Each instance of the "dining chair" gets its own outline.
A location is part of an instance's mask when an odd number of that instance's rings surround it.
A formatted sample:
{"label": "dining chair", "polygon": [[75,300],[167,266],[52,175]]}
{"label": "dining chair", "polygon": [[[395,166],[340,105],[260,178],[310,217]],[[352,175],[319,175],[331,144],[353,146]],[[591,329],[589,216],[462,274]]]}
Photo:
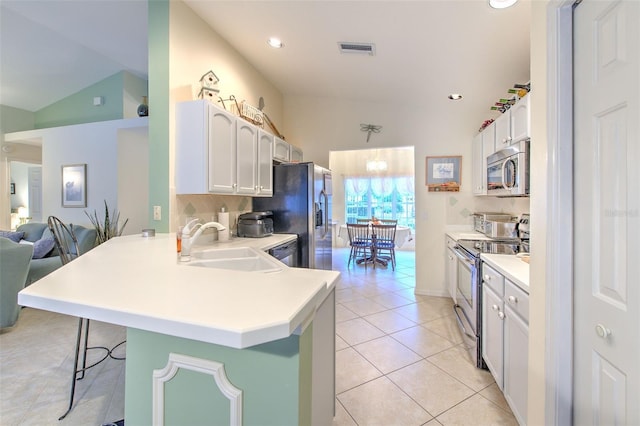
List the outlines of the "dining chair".
{"label": "dining chair", "polygon": [[356,221],[357,224],[369,224],[371,221],[371,219],[369,218],[357,218]]}
{"label": "dining chair", "polygon": [[[112,354],[114,350],[125,343],[125,341],[119,343],[111,349],[103,346],[88,346],[90,319],[79,317],[74,360],[74,365],[71,384],[69,403],[68,409],[58,420],[64,419],[69,413],[72,410],[76,385],[76,381],[83,379],[85,375],[85,371],[99,364],[110,357],[117,360],[124,360],[124,357],[117,357]],[[73,230],[73,225],[67,226],[58,218],[54,216],[49,216],[47,223],[50,230],[54,238],[55,245],[63,265],[73,261],[81,255],[77,238]],[[97,349],[105,352],[99,360],[87,366],[87,351]],[[82,347],[82,368],[79,367],[80,348]]]}
{"label": "dining chair", "polygon": [[[368,224],[358,224],[346,223],[350,246],[351,248],[348,263],[348,268],[352,260],[356,263],[360,261],[361,258],[364,263],[366,268],[367,264],[372,258],[372,242]],[[362,256],[360,259],[357,257]]]}
{"label": "dining chair", "polygon": [[379,221],[381,224],[390,225],[397,225],[397,219],[379,219]]}
{"label": "dining chair", "polygon": [[374,269],[377,263],[383,263],[386,265],[386,261],[390,261],[392,265],[392,269],[395,270],[396,259],[395,256],[395,244],[396,224],[371,224],[371,231],[373,238],[373,245],[372,250],[374,254]]}

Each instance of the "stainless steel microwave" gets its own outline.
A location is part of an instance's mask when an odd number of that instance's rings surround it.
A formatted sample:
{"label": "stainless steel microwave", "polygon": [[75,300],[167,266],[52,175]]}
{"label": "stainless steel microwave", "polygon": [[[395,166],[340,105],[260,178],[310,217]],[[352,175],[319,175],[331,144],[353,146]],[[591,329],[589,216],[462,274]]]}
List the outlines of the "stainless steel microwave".
{"label": "stainless steel microwave", "polygon": [[529,151],[530,140],[523,140],[497,152],[487,157],[487,194],[495,196],[506,197],[529,196],[530,150]]}

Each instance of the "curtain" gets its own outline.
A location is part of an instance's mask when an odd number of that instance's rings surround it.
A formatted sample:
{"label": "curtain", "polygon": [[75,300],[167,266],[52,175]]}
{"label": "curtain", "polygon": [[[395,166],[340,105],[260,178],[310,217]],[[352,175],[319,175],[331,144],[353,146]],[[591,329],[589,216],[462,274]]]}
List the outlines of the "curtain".
{"label": "curtain", "polygon": [[411,195],[414,193],[415,182],[414,184],[414,177],[395,177],[396,188],[399,194],[404,197]]}
{"label": "curtain", "polygon": [[394,189],[394,179],[386,177],[380,177],[376,178],[371,178],[371,190],[374,196],[379,197],[383,197],[391,195]]}
{"label": "curtain", "polygon": [[369,178],[346,178],[345,183],[346,193],[352,193],[358,196],[364,195],[369,189]]}

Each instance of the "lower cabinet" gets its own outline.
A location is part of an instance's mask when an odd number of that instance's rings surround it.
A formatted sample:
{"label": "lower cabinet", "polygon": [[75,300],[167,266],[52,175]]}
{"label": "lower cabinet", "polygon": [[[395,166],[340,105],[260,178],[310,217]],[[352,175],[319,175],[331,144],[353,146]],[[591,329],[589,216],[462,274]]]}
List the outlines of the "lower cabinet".
{"label": "lower cabinet", "polygon": [[457,274],[457,258],[454,249],[456,242],[452,237],[446,236],[447,243],[446,254],[446,281],[447,285],[450,295],[456,304]]}
{"label": "lower cabinet", "polygon": [[482,308],[482,347],[483,357],[498,386],[502,391],[515,417],[521,425],[525,425],[527,421],[528,375],[528,325],[529,295],[519,287],[484,262],[482,266],[483,284],[482,293],[483,297]]}

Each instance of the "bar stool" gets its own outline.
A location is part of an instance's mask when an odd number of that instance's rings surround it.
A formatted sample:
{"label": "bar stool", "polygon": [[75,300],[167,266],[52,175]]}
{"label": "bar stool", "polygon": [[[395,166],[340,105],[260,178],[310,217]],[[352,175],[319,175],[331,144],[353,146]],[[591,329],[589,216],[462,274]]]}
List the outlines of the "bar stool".
{"label": "bar stool", "polygon": [[[114,350],[124,344],[126,340],[119,343],[110,349],[103,346],[98,346],[88,347],[88,341],[90,320],[86,318],[79,318],[74,359],[74,366],[71,383],[69,403],[68,409],[58,420],[64,419],[72,410],[75,392],[76,381],[83,379],[85,375],[85,371],[99,364],[108,358],[124,361],[125,357],[117,357],[112,354]],[[73,225],[69,228],[59,219],[53,216],[49,216],[48,221],[48,226],[53,236],[62,264],[65,265],[80,256],[78,241],[73,231]],[[102,358],[87,367],[87,350],[104,350]],[[82,367],[78,369],[80,351],[81,345],[83,349]]]}

